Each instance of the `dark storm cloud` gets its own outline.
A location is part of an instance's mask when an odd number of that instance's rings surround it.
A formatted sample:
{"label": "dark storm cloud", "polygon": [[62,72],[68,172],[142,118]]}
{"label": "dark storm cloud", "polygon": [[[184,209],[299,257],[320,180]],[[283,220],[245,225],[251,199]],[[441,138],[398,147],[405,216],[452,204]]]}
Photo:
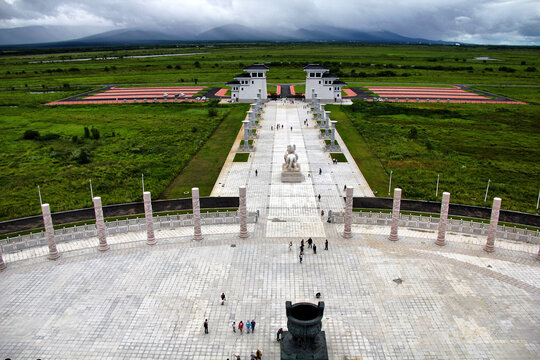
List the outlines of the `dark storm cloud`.
{"label": "dark storm cloud", "polygon": [[303,27],[315,27],[319,24],[345,27],[363,30],[388,30],[412,37],[484,43],[540,44],[540,1],[518,0],[501,1],[493,0],[397,0],[391,1],[369,0],[312,0],[308,1],[280,0],[265,1],[255,0],[101,0],[0,0],[0,27],[5,28],[30,25],[90,25],[149,28],[156,29],[187,24],[198,30],[205,30],[216,26],[234,23],[255,27],[263,27],[273,29],[293,29]]}

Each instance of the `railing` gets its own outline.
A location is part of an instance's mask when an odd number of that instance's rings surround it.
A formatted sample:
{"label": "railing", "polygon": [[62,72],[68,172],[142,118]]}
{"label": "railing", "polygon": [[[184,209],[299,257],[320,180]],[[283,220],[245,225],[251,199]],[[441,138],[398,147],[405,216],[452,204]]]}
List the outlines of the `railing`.
{"label": "railing", "polygon": [[[525,242],[529,243],[540,244],[540,230],[531,230],[503,225],[497,226],[497,238]],[[475,235],[488,235],[489,223],[485,223],[473,221],[467,221],[455,219],[448,219],[446,230],[448,232],[456,232]],[[410,228],[424,229],[437,231],[440,218],[427,215],[412,215],[400,214],[400,219],[399,226]],[[371,211],[362,211],[358,212],[354,212],[352,216],[352,224],[391,226],[392,220],[392,214],[388,213]],[[344,223],[344,213],[334,213],[331,220],[336,223]]]}
{"label": "railing", "polygon": [[[41,232],[4,239],[0,240],[0,245],[5,253],[16,251],[32,247],[46,245],[47,242],[44,231]],[[98,236],[95,224],[86,224],[84,225],[76,226],[59,229],[55,229],[55,241],[58,243]],[[108,236],[130,232],[142,231],[146,230],[146,221],[144,216],[139,218],[121,220],[105,221]],[[154,230],[171,229],[186,226],[193,226],[193,214],[180,214],[176,215],[154,216]],[[224,212],[213,212],[201,213],[201,225],[236,224],[240,222],[238,211],[226,211]],[[247,218],[247,223],[256,223],[259,215],[255,212],[249,212]]]}

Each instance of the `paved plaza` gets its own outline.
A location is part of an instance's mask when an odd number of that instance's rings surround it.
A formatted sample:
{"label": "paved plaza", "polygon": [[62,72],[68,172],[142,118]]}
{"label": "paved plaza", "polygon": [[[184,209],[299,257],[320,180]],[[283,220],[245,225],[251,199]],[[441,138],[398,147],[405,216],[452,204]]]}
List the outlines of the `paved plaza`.
{"label": "paved plaza", "polygon": [[[326,306],[323,321],[330,359],[540,359],[540,261],[535,260],[539,245],[497,240],[495,254],[482,251],[486,237],[448,233],[446,247],[434,246],[437,235],[435,231],[400,228],[398,242],[388,241],[389,227],[353,225],[351,239],[342,239],[343,224],[326,223],[328,210],[343,212],[344,185],[355,187],[355,196],[373,196],[372,192],[347,150],[342,148],[349,162],[333,164],[303,103],[267,102],[253,153],[247,163],[231,162],[239,142],[238,138],[212,192],[212,196],[238,196],[238,186],[247,186],[247,210],[260,212],[258,223],[248,224],[249,238],[240,239],[238,224],[206,225],[202,226],[203,240],[193,242],[193,227],[156,230],[157,245],[147,246],[144,231],[109,236],[110,251],[97,251],[98,239],[92,238],[57,244],[62,257],[54,261],[48,260],[45,246],[3,255],[8,267],[0,273],[0,359],[234,359],[233,354],[240,354],[244,360],[255,350],[262,349],[264,359],[279,359],[280,344],[274,340],[279,327],[286,328],[285,300],[317,302],[315,293],[320,292]],[[295,184],[280,183],[281,166],[287,144],[295,144],[304,180]],[[254,333],[233,333],[231,323],[255,319],[257,325]],[[298,259],[300,239],[312,236],[318,249],[316,255],[307,246],[303,264]],[[209,320],[209,334],[204,334],[203,321]],[[225,304],[221,305],[221,292],[227,294]],[[324,239],[329,239],[329,250],[324,250]],[[276,124],[283,124],[283,129],[276,130]],[[295,245],[289,251],[289,240]]]}

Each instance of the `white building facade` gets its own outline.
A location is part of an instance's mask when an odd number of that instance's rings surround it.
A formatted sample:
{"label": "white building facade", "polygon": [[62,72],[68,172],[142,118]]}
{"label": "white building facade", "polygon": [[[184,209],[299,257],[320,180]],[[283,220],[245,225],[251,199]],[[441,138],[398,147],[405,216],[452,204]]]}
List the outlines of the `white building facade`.
{"label": "white building facade", "polygon": [[303,68],[306,73],[306,82],[305,99],[310,101],[315,93],[319,100],[325,102],[338,102],[342,100],[341,88],[347,84],[341,80],[336,76],[328,73],[329,69],[317,64],[309,64]]}
{"label": "white building facade", "polygon": [[267,100],[267,93],[266,72],[269,71],[269,67],[263,64],[255,64],[243,69],[244,73],[234,76],[235,80],[227,83],[228,86],[231,86],[231,99],[235,102],[255,102],[259,93],[261,100]]}

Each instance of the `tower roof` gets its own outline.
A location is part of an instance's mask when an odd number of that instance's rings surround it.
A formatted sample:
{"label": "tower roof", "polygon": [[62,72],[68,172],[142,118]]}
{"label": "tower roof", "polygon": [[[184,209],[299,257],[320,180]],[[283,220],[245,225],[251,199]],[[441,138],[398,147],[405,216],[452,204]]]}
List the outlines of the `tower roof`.
{"label": "tower roof", "polygon": [[338,76],[331,74],[326,73],[321,76],[324,78],[331,78],[338,79]]}
{"label": "tower roof", "polygon": [[335,85],[346,85],[346,83],[340,80],[336,80],[332,83]]}
{"label": "tower roof", "polygon": [[308,64],[308,65],[303,67],[303,70],[307,71],[308,70],[319,70],[326,71],[330,70],[318,64]]}
{"label": "tower roof", "polygon": [[267,70],[271,69],[267,66],[263,64],[254,64],[252,65],[247,67],[243,69],[244,71],[255,70]]}
{"label": "tower roof", "polygon": [[226,85],[240,85],[240,82],[238,80],[234,80],[234,81],[227,82]]}
{"label": "tower roof", "polygon": [[240,78],[251,78],[251,75],[248,73],[241,73],[243,74],[235,75],[234,77],[235,79]]}

